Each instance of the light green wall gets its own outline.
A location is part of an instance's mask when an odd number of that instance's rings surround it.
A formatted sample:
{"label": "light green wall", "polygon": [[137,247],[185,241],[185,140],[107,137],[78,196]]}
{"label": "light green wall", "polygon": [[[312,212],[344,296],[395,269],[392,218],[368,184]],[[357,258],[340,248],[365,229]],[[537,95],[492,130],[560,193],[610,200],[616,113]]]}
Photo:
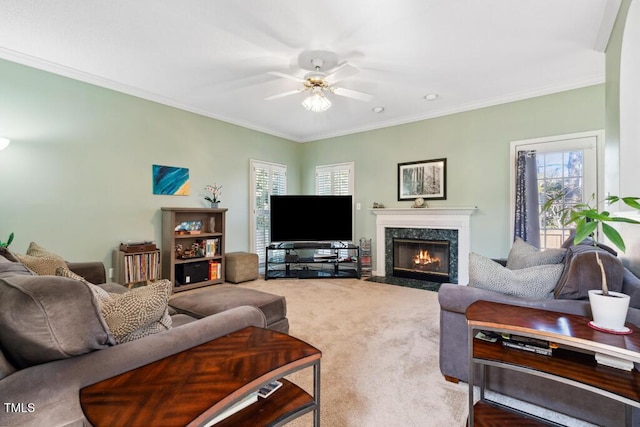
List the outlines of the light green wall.
{"label": "light green wall", "polygon": [[[0,61],[0,135],[13,139],[11,145],[0,153],[0,198],[2,205],[0,217],[0,239],[4,241],[11,230],[17,235],[11,249],[23,253],[31,240],[72,260],[101,260],[111,266],[111,252],[121,241],[145,239],[160,240],[160,206],[205,206],[203,186],[215,182],[223,186],[221,206],[229,208],[227,224],[228,235],[227,250],[247,250],[249,245],[249,159],[256,159],[286,164],[289,168],[289,189],[298,192],[299,174],[298,158],[299,144],[191,113],[5,61]],[[151,169],[153,163],[190,168],[191,196],[161,196],[152,194]]]}
{"label": "light green wall", "polygon": [[[389,206],[409,206],[408,202],[397,202],[397,164],[401,162],[446,157],[448,162],[448,200],[429,203],[433,206],[479,206],[472,220],[472,249],[488,256],[505,256],[509,246],[509,141],[604,128],[604,85],[596,86],[348,136],[300,144],[166,106],[5,61],[0,61],[0,135],[13,139],[11,146],[0,153],[2,213],[0,219],[0,237],[14,231],[17,237],[11,249],[22,253],[32,240],[73,260],[101,260],[111,266],[111,251],[123,240],[160,239],[160,206],[204,206],[202,187],[213,182],[223,185],[222,206],[229,208],[227,250],[248,250],[249,159],[287,164],[289,193],[314,193],[314,166],[354,160],[356,171],[356,198],[363,208],[356,212],[356,237],[374,237],[375,220],[369,209],[375,200]],[[190,168],[192,195],[184,197],[151,195],[151,167],[152,163]]]}
{"label": "light green wall", "polygon": [[355,161],[355,185],[356,203],[361,203],[362,210],[356,212],[356,239],[362,237],[375,238],[375,217],[369,210],[374,202],[382,202],[388,207],[410,207],[411,202],[397,202],[397,163],[447,157],[447,200],[429,202],[429,206],[467,207],[476,205],[479,210],[472,216],[471,231],[471,249],[486,256],[505,257],[510,246],[509,229],[509,184],[510,162],[509,155],[510,141],[579,132],[604,128],[604,84],[591,87],[559,93],[408,124],[305,144],[301,159],[303,192],[314,192],[314,169],[316,165],[349,161]]}

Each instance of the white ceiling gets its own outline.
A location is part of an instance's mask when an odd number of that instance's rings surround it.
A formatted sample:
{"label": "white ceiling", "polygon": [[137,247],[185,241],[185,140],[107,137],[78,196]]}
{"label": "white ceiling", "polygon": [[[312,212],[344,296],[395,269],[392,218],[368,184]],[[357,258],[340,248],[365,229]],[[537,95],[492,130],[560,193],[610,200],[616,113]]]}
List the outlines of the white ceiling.
{"label": "white ceiling", "polygon": [[[604,81],[605,65],[604,50],[621,0],[300,0],[110,0],[0,0],[0,57],[300,142],[353,133],[600,83]],[[319,49],[337,53],[339,64],[347,61],[361,72],[340,82],[337,86],[373,94],[375,99],[368,103],[329,94],[334,106],[324,113],[311,113],[300,106],[304,93],[269,101],[263,98],[299,87],[296,82],[269,75],[269,70],[304,76],[305,72],[296,61],[302,52]],[[423,97],[436,92],[440,98],[430,102]],[[377,105],[386,109],[380,115],[371,111]]]}

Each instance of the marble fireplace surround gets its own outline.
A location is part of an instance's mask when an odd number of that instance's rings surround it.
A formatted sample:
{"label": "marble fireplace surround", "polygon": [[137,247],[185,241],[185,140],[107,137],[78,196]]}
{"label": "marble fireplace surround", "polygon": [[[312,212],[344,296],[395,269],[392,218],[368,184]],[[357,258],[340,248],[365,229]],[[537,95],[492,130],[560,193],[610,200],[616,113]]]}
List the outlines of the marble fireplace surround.
{"label": "marble fireplace surround", "polygon": [[437,229],[458,230],[458,284],[467,286],[469,279],[469,265],[468,261],[470,249],[470,216],[476,211],[476,207],[448,208],[437,208],[388,208],[372,209],[371,211],[376,217],[376,238],[375,243],[376,249],[375,268],[373,275],[382,277],[386,276],[385,255],[385,228]]}

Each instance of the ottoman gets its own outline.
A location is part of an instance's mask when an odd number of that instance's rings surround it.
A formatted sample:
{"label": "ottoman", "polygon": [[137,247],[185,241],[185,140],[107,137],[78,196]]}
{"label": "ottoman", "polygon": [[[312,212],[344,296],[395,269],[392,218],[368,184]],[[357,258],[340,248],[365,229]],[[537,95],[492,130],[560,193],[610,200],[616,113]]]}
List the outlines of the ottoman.
{"label": "ottoman", "polygon": [[179,313],[186,314],[196,318],[200,318],[222,312],[235,307],[247,305],[253,306],[261,310],[266,318],[267,328],[279,332],[288,333],[289,325],[286,315],[286,302],[285,297],[256,290],[239,287],[232,285],[216,285],[191,291],[182,292],[171,297],[168,304]]}
{"label": "ottoman", "polygon": [[258,255],[254,253],[240,252],[233,252],[225,254],[225,281],[236,283],[253,280],[257,279],[259,275],[258,270]]}

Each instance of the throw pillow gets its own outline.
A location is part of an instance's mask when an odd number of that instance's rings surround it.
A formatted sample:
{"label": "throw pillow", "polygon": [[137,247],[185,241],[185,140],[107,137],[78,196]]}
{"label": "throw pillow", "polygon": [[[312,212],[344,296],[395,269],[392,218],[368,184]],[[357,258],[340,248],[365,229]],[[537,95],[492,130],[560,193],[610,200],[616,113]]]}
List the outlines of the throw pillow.
{"label": "throw pillow", "polygon": [[506,267],[512,270],[522,269],[535,266],[561,263],[564,258],[566,251],[564,248],[554,249],[548,249],[541,251],[518,237],[514,242],[508,256]]}
{"label": "throw pillow", "polygon": [[469,286],[520,297],[539,298],[552,298],[554,290],[564,268],[563,264],[553,264],[536,266],[515,270],[509,269],[490,259],[475,253],[470,253],[469,264]]}
{"label": "throw pillow", "polygon": [[12,365],[19,369],[42,363],[71,357],[107,347],[115,343],[104,320],[101,315],[98,303],[89,287],[83,283],[63,277],[26,275],[14,275],[0,279],[0,346],[3,352]]}
{"label": "throw pillow", "polygon": [[115,339],[116,343],[123,343],[170,329],[173,325],[168,308],[168,301],[172,291],[172,283],[168,280],[162,280],[154,282],[147,286],[135,288],[122,294],[108,292],[100,287],[90,283],[81,276],[66,268],[57,268],[56,275],[72,278],[85,283],[91,288],[100,304],[102,315]]}
{"label": "throw pillow", "polygon": [[25,255],[19,254],[14,254],[17,259],[32,271],[39,275],[55,275],[55,272],[58,267],[66,267],[67,265],[63,258],[45,249],[34,242],[31,242]]}
{"label": "throw pillow", "polygon": [[148,285],[135,288],[122,294],[110,294],[112,300],[103,305],[101,311],[117,343],[123,343],[170,329],[172,325],[172,321],[168,311],[168,301],[172,291],[172,283],[168,280],[159,280]]}
{"label": "throw pillow", "polygon": [[[555,298],[560,299],[588,299],[588,291],[592,289],[601,289],[601,271],[599,266],[598,266],[593,246],[585,245],[577,245],[569,247],[564,264],[565,268],[555,290]],[[604,266],[609,290],[622,292],[625,270],[621,260],[605,249],[598,249],[598,254]]]}

